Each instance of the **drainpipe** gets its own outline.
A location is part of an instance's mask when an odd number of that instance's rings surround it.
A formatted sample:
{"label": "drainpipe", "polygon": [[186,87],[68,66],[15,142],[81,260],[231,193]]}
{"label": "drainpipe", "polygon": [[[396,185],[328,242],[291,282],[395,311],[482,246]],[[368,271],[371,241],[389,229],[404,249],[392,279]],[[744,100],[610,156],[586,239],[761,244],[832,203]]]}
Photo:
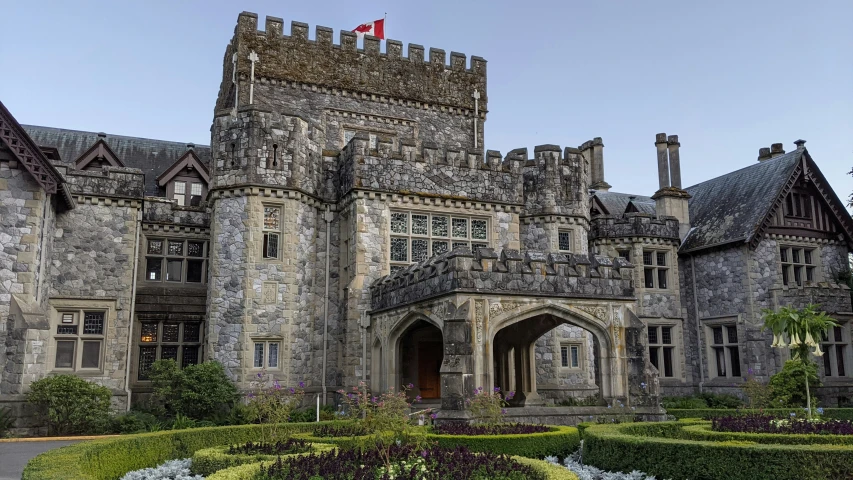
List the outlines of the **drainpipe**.
{"label": "drainpipe", "polygon": [[137,281],[139,257],[139,248],[141,233],[142,218],[144,210],[144,203],[141,204],[138,215],[136,236],[134,250],[134,259],[132,284],[130,313],[126,354],[125,383],[125,390],[127,397],[127,411],[131,410],[131,395],[130,382],[132,338],[134,334],[135,301],[138,279]]}
{"label": "drainpipe", "polygon": [[695,268],[694,255],[690,254],[691,264],[692,285],[694,305],[694,313],[696,321],[697,347],[700,375],[699,390],[700,394],[703,393],[704,379],[704,369],[703,354],[700,335],[701,331],[699,316],[698,301],[698,297],[696,283]]}
{"label": "drainpipe", "polygon": [[325,272],[324,316],[323,337],[322,381],[321,379],[323,399],[324,406],[327,400],[327,388],[326,384],[327,370],[328,325],[329,294],[330,270],[330,245],[331,223],[333,215],[327,204],[324,215],[324,219],[326,223],[326,249]]}

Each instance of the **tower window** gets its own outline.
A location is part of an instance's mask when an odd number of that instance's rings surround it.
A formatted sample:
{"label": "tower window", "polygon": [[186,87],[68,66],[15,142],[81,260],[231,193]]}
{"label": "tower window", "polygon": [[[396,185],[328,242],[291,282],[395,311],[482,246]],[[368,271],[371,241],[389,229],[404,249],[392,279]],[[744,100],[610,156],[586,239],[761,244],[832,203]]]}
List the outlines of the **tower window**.
{"label": "tower window", "polygon": [[281,227],[280,217],[282,208],[274,206],[264,206],[263,231],[263,259],[279,259]]}
{"label": "tower window", "polygon": [[571,235],[571,231],[562,231],[562,230],[558,232],[558,246],[560,251],[565,252],[571,252],[572,248]]}
{"label": "tower window", "polygon": [[669,273],[668,260],[668,252],[662,251],[653,251],[645,250],[643,253],[644,275],[644,284],[645,288],[649,288],[664,289],[668,288],[668,277]]}

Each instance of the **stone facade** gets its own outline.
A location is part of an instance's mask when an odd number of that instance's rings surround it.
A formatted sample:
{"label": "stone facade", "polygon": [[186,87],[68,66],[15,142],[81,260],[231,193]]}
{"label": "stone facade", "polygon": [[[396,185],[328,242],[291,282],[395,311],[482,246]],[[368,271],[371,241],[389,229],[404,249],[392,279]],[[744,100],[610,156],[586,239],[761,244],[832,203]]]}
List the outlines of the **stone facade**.
{"label": "stone facade", "polygon": [[[572,148],[546,144],[505,154],[484,148],[487,95],[486,60],[444,52],[411,44],[405,58],[401,42],[387,40],[385,54],[372,37],[358,50],[353,33],[343,32],[335,45],[330,29],[318,26],[315,41],[307,38],[307,26],[295,22],[285,36],[281,19],[269,18],[261,32],[255,14],[242,13],[225,55],[222,82],[215,107],[209,147],[36,127],[23,128],[42,144],[43,164],[62,180],[53,194],[21,165],[15,151],[0,148],[0,402],[18,403],[31,382],[50,373],[72,371],[111,388],[119,400],[142,399],[151,389],[145,373],[155,359],[173,358],[183,365],[218,360],[241,389],[264,367],[287,385],[305,381],[309,391],[335,403],[335,390],[365,382],[377,392],[409,381],[429,402],[441,402],[445,421],[465,420],[464,401],[478,387],[519,391],[515,404],[526,407],[597,396],[600,404],[625,401],[655,418],[659,396],[710,390],[734,392],[748,374],[766,380],[786,360],[761,329],[761,309],[816,303],[844,322],[848,368],[852,365],[850,291],[840,283],[849,273],[850,222],[803,145],[789,155],[682,190],[677,136],[657,135],[660,190],[649,197],[615,193],[604,179],[603,140],[597,137]],[[57,368],[63,314],[104,314],[96,367]],[[785,209],[787,192],[810,196],[815,215],[807,218]],[[846,375],[831,378],[823,392],[830,400],[843,399],[853,384]],[[76,162],[96,141],[116,155],[96,161]],[[772,198],[742,182],[778,183]],[[751,190],[762,194],[728,206],[728,199]],[[549,412],[530,410],[517,418],[544,418]],[[787,247],[800,260],[782,261]],[[730,352],[723,373],[719,350]],[[738,238],[738,221],[752,234]],[[762,215],[743,211],[754,203]],[[259,55],[253,72],[249,52]]]}

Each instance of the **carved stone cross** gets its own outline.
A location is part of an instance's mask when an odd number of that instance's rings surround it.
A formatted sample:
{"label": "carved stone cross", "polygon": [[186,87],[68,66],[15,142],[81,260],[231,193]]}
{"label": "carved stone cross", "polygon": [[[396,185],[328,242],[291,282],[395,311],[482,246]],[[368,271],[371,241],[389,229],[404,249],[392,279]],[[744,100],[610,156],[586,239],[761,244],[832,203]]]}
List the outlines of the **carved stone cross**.
{"label": "carved stone cross", "polygon": [[474,129],[474,148],[478,148],[478,136],[477,132],[478,116],[478,102],[480,95],[477,89],[475,88],[473,95],[472,95],[475,101],[475,106]]}
{"label": "carved stone cross", "polygon": [[248,56],[251,63],[250,78],[250,85],[249,104],[253,104],[253,98],[254,76],[255,63],[260,59],[254,50],[252,50]]}

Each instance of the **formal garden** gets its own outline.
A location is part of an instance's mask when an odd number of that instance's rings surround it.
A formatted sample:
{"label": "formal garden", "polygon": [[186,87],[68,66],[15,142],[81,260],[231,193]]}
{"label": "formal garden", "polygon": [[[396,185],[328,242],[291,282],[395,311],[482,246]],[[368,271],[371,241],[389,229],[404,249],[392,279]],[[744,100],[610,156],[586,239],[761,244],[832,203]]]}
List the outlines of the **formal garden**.
{"label": "formal garden", "polygon": [[766,324],[774,332],[774,347],[792,349],[792,359],[767,384],[748,376],[740,396],[708,394],[663,399],[671,421],[642,423],[631,408],[618,402],[576,427],[510,423],[505,420],[507,402],[514,394],[477,388],[467,403],[472,423],[434,423],[439,417],[431,410],[418,408],[419,397],[413,397],[409,385],[375,396],[362,385],[338,393],[338,409],[306,409],[304,385],[286,386],[261,371],[246,395],[239,395],[216,361],[180,369],[171,361],[158,361],[150,372],[155,391],[143,410],[111,416],[108,390],[73,376],[59,375],[34,383],[29,400],[40,407],[51,435],[117,433],[123,435],[83,442],[44,453],[32,459],[24,470],[23,479],[161,480],[314,479],[559,479],[571,480],[726,479],[836,479],[853,477],[853,408],[822,408],[812,394],[820,384],[811,356],[821,353],[817,340],[833,321],[811,310],[766,312]]}

